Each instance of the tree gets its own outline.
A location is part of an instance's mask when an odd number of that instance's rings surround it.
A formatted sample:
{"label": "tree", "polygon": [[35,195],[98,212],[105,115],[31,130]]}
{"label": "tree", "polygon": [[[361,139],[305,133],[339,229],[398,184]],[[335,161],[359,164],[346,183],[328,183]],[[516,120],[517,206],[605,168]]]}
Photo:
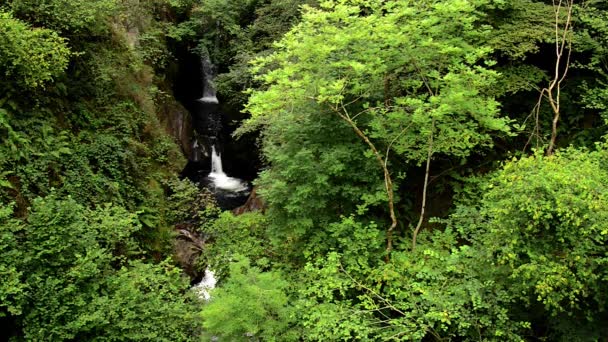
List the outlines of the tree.
{"label": "tree", "polygon": [[[491,51],[478,43],[491,32],[487,27],[478,25],[477,3],[463,2],[434,2],[428,6],[407,1],[366,4],[327,1],[318,9],[306,8],[301,22],[277,44],[277,52],[257,61],[257,69],[268,89],[253,92],[247,108],[253,115],[242,131],[261,125],[266,156],[271,166],[268,176],[261,177],[262,190],[270,201],[285,202],[284,195],[279,195],[285,183],[291,183],[291,191],[295,194],[309,185],[293,181],[293,174],[285,171],[305,162],[315,164],[316,145],[326,138],[313,135],[332,135],[324,143],[321,157],[344,140],[351,143],[353,135],[365,144],[364,149],[350,147],[342,151],[344,158],[354,162],[364,151],[374,159],[374,167],[383,173],[381,178],[367,172],[369,161],[357,160],[366,165],[365,181],[375,190],[380,180],[384,194],[378,193],[346,203],[339,199],[341,207],[376,206],[381,201],[388,202],[387,254],[392,250],[393,230],[398,226],[394,190],[397,186],[390,171],[393,164],[412,166],[425,161],[429,164],[435,154],[464,159],[475,147],[492,145],[491,134],[508,132],[508,120],[498,117],[498,104],[489,93],[498,75],[486,66],[494,63],[484,57]],[[316,167],[316,179],[333,179],[335,172],[329,164],[328,168]],[[361,179],[347,177],[340,182],[359,183]],[[303,217],[316,217],[318,212],[304,212]],[[305,201],[319,202],[318,196]],[[304,153],[311,153],[306,159],[299,158]],[[323,183],[323,192],[332,191]],[[351,164],[349,169],[362,168]],[[312,130],[304,125],[316,125]],[[343,168],[338,161],[334,166]],[[291,154],[301,148],[301,153]]]}
{"label": "tree", "polygon": [[596,151],[560,150],[551,156],[544,156],[541,150],[537,155],[512,160],[492,174],[474,181],[455,207],[444,231],[423,232],[417,249],[394,251],[390,263],[369,267],[357,259],[361,252],[352,255],[349,249],[358,244],[357,236],[365,230],[358,226],[351,240],[326,256],[308,263],[301,281],[300,319],[311,339],[435,340],[458,339],[501,341],[523,341],[528,336],[559,341],[594,341],[605,335],[605,275],[607,223],[606,171],[607,151],[602,146]]}
{"label": "tree", "polygon": [[[556,55],[555,68],[552,79],[547,87],[541,90],[540,98],[536,110],[536,125],[539,125],[538,120],[540,107],[545,96],[550,105],[553,112],[553,118],[551,128],[551,136],[547,150],[547,155],[553,154],[555,148],[557,135],[557,126],[561,115],[560,104],[562,87],[562,83],[565,79],[569,70],[571,61],[570,60],[572,48],[572,28],[574,1],[572,0],[561,1],[557,2],[554,1],[555,23],[555,50]],[[562,11],[566,12],[564,16]],[[565,19],[561,18],[565,16]]]}
{"label": "tree", "polygon": [[572,148],[558,151],[548,158],[539,154],[508,162],[486,182],[479,203],[459,206],[451,219],[451,227],[466,233],[472,243],[471,248],[485,250],[492,255],[492,267],[506,271],[502,279],[513,300],[510,310],[512,314],[532,323],[535,333],[553,340],[594,340],[607,333],[602,323],[605,319],[605,272],[602,266],[606,260],[607,215],[606,180],[608,176],[605,170],[606,150],[602,145],[596,152],[580,151]]}
{"label": "tree", "polygon": [[40,1],[32,0],[9,0],[6,6],[18,17],[27,21],[41,25],[54,30],[62,34],[88,34],[99,35],[108,32],[108,22],[112,15],[116,14],[119,2],[115,0],[87,1],[85,0],[44,0]]}

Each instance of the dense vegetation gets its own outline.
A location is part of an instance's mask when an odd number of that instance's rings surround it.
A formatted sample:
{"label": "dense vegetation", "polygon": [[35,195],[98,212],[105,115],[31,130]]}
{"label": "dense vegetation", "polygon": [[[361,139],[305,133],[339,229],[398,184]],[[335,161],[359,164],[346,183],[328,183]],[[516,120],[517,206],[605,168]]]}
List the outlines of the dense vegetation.
{"label": "dense vegetation", "polygon": [[[62,340],[155,341],[237,340],[594,341],[607,339],[608,263],[608,5],[602,0],[391,0],[383,1],[351,0],[7,0],[0,5],[0,215],[0,324],[11,340]],[[264,166],[254,183],[266,210],[238,215],[219,211],[205,193],[177,175],[186,162],[162,124],[176,105],[171,84],[180,47],[211,59],[220,71],[214,83],[230,111],[247,114],[234,139],[256,139]],[[195,297],[172,255],[175,224],[194,221],[200,234],[208,238],[199,266],[213,268],[221,281],[208,303]]]}
{"label": "dense vegetation", "polygon": [[0,9],[0,139],[0,275],[0,314],[4,339],[14,335],[15,340],[189,340],[198,335],[199,318],[191,318],[200,306],[187,290],[188,284],[170,260],[172,213],[165,194],[170,185],[177,186],[177,173],[183,164],[180,151],[159,123],[161,103],[171,101],[169,90],[161,78],[168,56],[165,40],[166,23],[162,19],[177,10],[168,2],[112,1],[40,1],[17,0],[5,2]]}

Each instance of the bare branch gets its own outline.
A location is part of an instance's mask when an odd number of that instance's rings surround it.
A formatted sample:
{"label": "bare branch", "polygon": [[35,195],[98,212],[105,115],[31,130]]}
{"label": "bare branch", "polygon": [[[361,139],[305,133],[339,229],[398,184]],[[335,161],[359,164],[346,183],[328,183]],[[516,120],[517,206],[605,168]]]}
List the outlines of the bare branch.
{"label": "bare branch", "polygon": [[[535,135],[536,139],[536,147],[540,146],[541,139],[540,128],[540,111],[544,99],[548,102],[553,112],[553,116],[551,128],[551,135],[546,153],[548,155],[552,155],[556,144],[557,132],[557,127],[561,114],[560,104],[562,83],[565,79],[569,70],[571,61],[572,40],[568,37],[572,30],[572,17],[574,0],[553,0],[553,4],[555,17],[555,49],[556,59],[554,67],[554,75],[547,87],[540,90],[539,98],[532,112],[535,119],[535,127],[524,147],[524,151],[532,140]],[[564,6],[566,9],[566,19],[562,26],[560,18]],[[567,50],[565,65],[562,72],[561,67],[566,48]]]}
{"label": "bare branch", "polygon": [[429,138],[427,158],[426,163],[425,177],[423,189],[423,196],[422,200],[420,217],[416,227],[413,234],[412,243],[412,250],[415,250],[416,244],[417,236],[421,228],[424,219],[426,204],[427,193],[427,189],[429,182],[429,178],[430,164],[433,152],[433,138],[434,134],[435,118],[433,118],[431,126],[431,130],[429,134]]}
{"label": "bare branch", "polygon": [[[551,136],[547,150],[545,155],[552,155],[556,144],[557,132],[557,126],[561,115],[560,110],[561,85],[569,70],[570,64],[572,41],[568,37],[572,30],[572,16],[574,0],[561,0],[557,3],[553,0],[555,15],[556,58],[554,78],[550,83],[548,88],[543,89],[541,93],[546,92],[549,100],[549,103],[553,111],[553,118],[552,123]],[[561,30],[560,26],[560,16],[563,3],[567,7],[566,20]],[[566,45],[568,49],[565,66],[563,72],[559,72]],[[540,104],[537,110],[540,111]]]}

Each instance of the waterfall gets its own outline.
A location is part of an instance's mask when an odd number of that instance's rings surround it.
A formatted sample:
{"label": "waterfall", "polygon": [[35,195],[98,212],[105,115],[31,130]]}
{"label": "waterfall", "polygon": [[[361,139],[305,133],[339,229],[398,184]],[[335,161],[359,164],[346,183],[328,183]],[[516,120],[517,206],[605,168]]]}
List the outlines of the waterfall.
{"label": "waterfall", "polygon": [[208,269],[205,270],[205,274],[202,280],[198,284],[194,285],[192,289],[198,294],[199,298],[203,299],[208,301],[211,297],[209,291],[214,289],[216,285],[217,281],[214,275],[214,272]]}
{"label": "waterfall", "polygon": [[212,185],[217,189],[224,190],[232,192],[239,192],[248,191],[248,187],[246,182],[236,178],[230,177],[223,172],[222,162],[220,153],[216,151],[215,145],[212,145],[211,167],[211,171],[207,177],[212,181]]}
{"label": "waterfall", "polygon": [[214,71],[213,65],[210,60],[208,55],[201,58],[201,66],[203,77],[203,85],[202,83],[203,92],[202,96],[199,100],[200,102],[218,104],[218,100],[216,96],[216,91],[213,84]]}
{"label": "waterfall", "polygon": [[223,196],[243,196],[249,190],[248,185],[245,181],[236,178],[230,177],[224,172],[222,164],[221,147],[218,143],[221,141],[220,136],[222,130],[221,119],[221,112],[218,110],[219,104],[213,82],[214,74],[214,67],[207,54],[201,58],[201,70],[203,75],[202,86],[202,97],[198,99],[198,109],[196,116],[201,124],[196,128],[200,135],[207,138],[211,146],[211,170],[207,177],[209,181],[209,186],[214,190],[219,190]]}
{"label": "waterfall", "polygon": [[200,149],[198,141],[198,139],[194,139],[191,149],[191,157],[192,161],[197,162],[201,161],[200,160]]}
{"label": "waterfall", "polygon": [[212,145],[211,167],[211,173],[214,174],[224,174],[223,170],[221,157],[219,153],[218,154],[215,148],[215,145]]}

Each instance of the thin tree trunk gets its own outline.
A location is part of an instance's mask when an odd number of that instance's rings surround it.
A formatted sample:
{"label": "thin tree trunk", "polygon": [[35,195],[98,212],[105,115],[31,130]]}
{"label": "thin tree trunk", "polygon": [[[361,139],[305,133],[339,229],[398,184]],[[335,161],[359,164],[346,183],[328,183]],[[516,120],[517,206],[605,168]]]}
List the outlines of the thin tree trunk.
{"label": "thin tree trunk", "polygon": [[[541,102],[543,92],[547,92],[547,97],[551,106],[553,113],[551,136],[546,153],[548,156],[553,154],[556,143],[557,133],[557,128],[560,117],[560,106],[561,84],[565,78],[569,69],[571,53],[571,48],[572,40],[567,38],[572,29],[572,13],[574,0],[553,0],[555,15],[555,39],[556,57],[554,78],[549,85],[549,87],[541,90]],[[562,6],[564,2],[567,9],[567,18],[560,36],[560,15]],[[567,44],[568,47],[567,58],[565,67],[563,73],[560,73],[560,65]],[[539,104],[537,110],[541,110]],[[554,97],[554,89],[556,93]]]}
{"label": "thin tree trunk", "polygon": [[384,184],[388,199],[389,214],[391,220],[391,224],[386,232],[386,260],[388,263],[393,247],[393,233],[398,223],[395,212],[394,205],[394,196],[392,179],[386,163],[379,151],[371,141],[353,120],[344,106],[341,109],[331,107],[338,115],[342,119],[350,125],[355,132],[370,148],[383,171],[384,177]]}
{"label": "thin tree trunk", "polygon": [[425,176],[423,190],[423,195],[419,220],[413,234],[412,243],[412,249],[413,251],[416,247],[417,236],[422,226],[424,218],[426,206],[427,190],[429,182],[429,178],[431,158],[433,153],[433,139],[434,133],[435,119],[433,119],[431,127],[431,131],[429,135],[429,141],[427,157],[426,163]]}

